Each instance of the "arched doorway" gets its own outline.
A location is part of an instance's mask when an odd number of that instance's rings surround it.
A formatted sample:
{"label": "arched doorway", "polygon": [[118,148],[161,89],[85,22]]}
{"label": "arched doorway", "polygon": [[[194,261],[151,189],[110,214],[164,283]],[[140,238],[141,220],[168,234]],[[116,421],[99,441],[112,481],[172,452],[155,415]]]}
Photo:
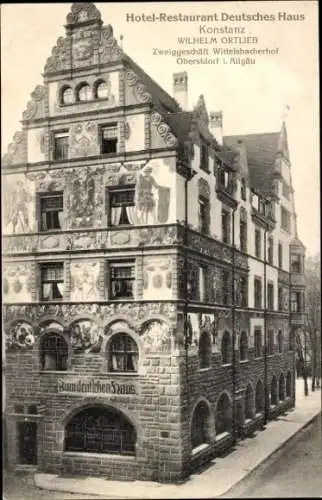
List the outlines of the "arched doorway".
{"label": "arched doorway", "polygon": [[230,399],[227,394],[228,393],[223,393],[220,397],[217,404],[216,411],[215,420],[216,424],[215,429],[216,427],[216,434],[220,434],[224,432],[231,432],[232,426],[232,407]]}
{"label": "arched doorway", "polygon": [[67,424],[65,430],[65,451],[70,451],[84,453],[105,453],[110,454],[135,455],[136,433],[135,429],[123,413],[113,408],[102,406],[91,406],[80,411],[75,415],[71,419]]}
{"label": "arched doorway", "polygon": [[262,383],[260,379],[257,383],[256,388],[256,402],[255,400],[256,413],[262,413],[264,408],[264,391]]}
{"label": "arched doorway", "polygon": [[279,399],[280,401],[284,401],[285,399],[285,378],[283,374],[284,373],[281,373],[279,379]]}
{"label": "arched doorway", "polygon": [[252,419],[253,417],[254,412],[253,393],[252,385],[248,384],[245,395],[245,418],[248,419]]}
{"label": "arched doorway", "polygon": [[273,406],[277,405],[278,401],[277,384],[277,380],[275,376],[273,376],[271,382],[271,389],[270,393],[271,397],[270,401]]}
{"label": "arched doorway", "polygon": [[203,444],[210,443],[211,441],[211,413],[209,407],[205,401],[200,401],[197,405],[194,411],[192,419],[191,432],[191,443],[193,449]]}

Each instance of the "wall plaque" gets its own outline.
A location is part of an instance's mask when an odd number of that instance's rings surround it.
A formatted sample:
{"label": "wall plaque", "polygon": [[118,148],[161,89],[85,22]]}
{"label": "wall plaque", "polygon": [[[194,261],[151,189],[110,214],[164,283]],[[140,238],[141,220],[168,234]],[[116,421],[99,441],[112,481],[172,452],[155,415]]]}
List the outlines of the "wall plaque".
{"label": "wall plaque", "polygon": [[121,396],[138,395],[139,389],[138,383],[135,381],[127,381],[110,379],[84,378],[79,377],[71,379],[61,378],[58,379],[58,393],[71,394],[80,395],[78,394],[93,396],[100,396],[119,395]]}

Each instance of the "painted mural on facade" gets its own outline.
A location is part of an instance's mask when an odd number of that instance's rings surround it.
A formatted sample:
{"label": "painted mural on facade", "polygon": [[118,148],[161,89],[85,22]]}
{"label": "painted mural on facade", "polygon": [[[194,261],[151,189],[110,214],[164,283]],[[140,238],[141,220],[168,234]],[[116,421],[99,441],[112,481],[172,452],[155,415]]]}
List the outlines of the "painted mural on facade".
{"label": "painted mural on facade", "polygon": [[35,202],[34,183],[30,182],[24,174],[14,174],[9,176],[8,176],[3,180],[2,195],[3,225],[3,233],[8,234],[27,233],[35,231]]}
{"label": "painted mural on facade", "polygon": [[17,264],[13,263],[5,263],[3,270],[3,299],[5,303],[15,302],[16,303],[31,302],[32,298],[31,294],[32,290],[32,282],[33,280],[31,263],[26,262]]}
{"label": "painted mural on facade", "polygon": [[71,276],[71,291],[70,300],[74,302],[91,301],[100,300],[99,285],[99,275],[100,267],[99,262],[92,262],[88,259],[87,261],[71,262],[70,268]]}
{"label": "painted mural on facade", "polygon": [[172,263],[170,257],[148,257],[144,259],[143,284],[143,299],[148,300],[163,300],[172,298]]}

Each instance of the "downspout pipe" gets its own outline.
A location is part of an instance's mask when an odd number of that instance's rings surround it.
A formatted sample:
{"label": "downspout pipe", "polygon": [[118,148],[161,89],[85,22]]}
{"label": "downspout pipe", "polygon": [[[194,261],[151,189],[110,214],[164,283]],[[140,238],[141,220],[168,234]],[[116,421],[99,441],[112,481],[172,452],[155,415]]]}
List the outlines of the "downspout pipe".
{"label": "downspout pipe", "polygon": [[268,421],[269,407],[269,399],[268,376],[268,371],[267,348],[267,227],[265,227],[264,238],[264,299],[264,395],[265,399],[264,403],[264,425],[266,425]]}
{"label": "downspout pipe", "polygon": [[232,343],[233,347],[232,352],[232,394],[233,392],[232,424],[233,444],[237,443],[236,442],[237,436],[236,407],[235,395],[236,389],[236,351],[235,347],[236,341],[235,313],[236,304],[235,303],[236,296],[235,298],[235,207],[232,212]]}

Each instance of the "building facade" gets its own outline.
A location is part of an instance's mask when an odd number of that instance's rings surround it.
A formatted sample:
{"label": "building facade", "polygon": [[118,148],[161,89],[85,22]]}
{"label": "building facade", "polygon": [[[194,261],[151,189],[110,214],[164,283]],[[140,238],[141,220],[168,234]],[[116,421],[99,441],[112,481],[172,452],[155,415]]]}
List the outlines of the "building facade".
{"label": "building facade", "polygon": [[22,130],[16,133],[3,160],[3,309],[5,346],[6,412],[8,463],[10,468],[35,467],[45,472],[102,475],[110,479],[181,480],[207,460],[225,451],[235,442],[295,404],[294,364],[294,333],[303,326],[304,296],[304,248],[296,235],[296,219],[285,123],[278,133],[223,137],[221,112],[208,113],[202,94],[193,110],[187,110],[188,75],[184,72],[173,74],[173,98],[154,82],[118,45],[111,26],[103,26],[100,13],[93,3],[74,3],[67,17],[66,36],[59,38],[45,66],[42,85],[36,87],[23,114]]}

